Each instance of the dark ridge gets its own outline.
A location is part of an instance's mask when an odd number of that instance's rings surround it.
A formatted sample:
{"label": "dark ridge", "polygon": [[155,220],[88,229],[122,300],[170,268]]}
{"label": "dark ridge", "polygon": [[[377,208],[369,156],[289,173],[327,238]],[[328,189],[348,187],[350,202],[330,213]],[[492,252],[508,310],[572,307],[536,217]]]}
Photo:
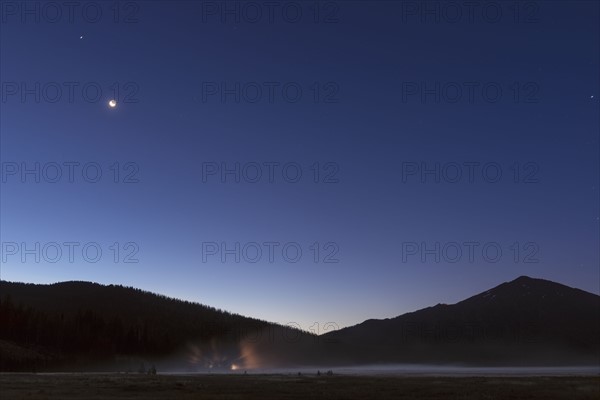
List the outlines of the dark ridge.
{"label": "dark ridge", "polygon": [[325,335],[338,343],[338,348],[351,355],[347,359],[359,362],[450,362],[454,363],[563,365],[576,363],[599,364],[600,353],[600,296],[547,280],[521,276],[516,279],[502,284],[452,305],[438,305],[384,320],[372,320]]}
{"label": "dark ridge", "polygon": [[[261,367],[281,366],[392,363],[445,363],[479,365],[553,365],[598,364],[600,355],[600,296],[546,280],[522,276],[452,305],[440,304],[388,319],[374,319],[318,337],[309,333],[221,310],[205,305],[176,299],[129,287],[75,281],[41,285],[0,281],[0,371],[13,371],[89,369],[93,365],[122,370],[133,361],[176,359],[178,364],[194,370],[211,367],[228,368],[242,360],[250,368],[249,359]],[[250,358],[248,342],[253,351]]]}
{"label": "dark ridge", "polygon": [[[109,363],[119,358],[160,359],[186,351],[191,343],[203,353],[202,358],[197,367],[216,364],[225,368],[240,355],[239,343],[246,337],[259,338],[254,345],[259,346],[269,335],[279,340],[273,342],[273,351],[277,350],[282,337],[296,337],[306,340],[314,335],[254,318],[250,318],[204,305],[176,299],[129,287],[74,281],[43,285],[0,281],[0,370],[20,370],[67,368],[75,363],[90,364]],[[290,353],[292,361],[297,355]],[[214,362],[218,356],[223,360]]]}

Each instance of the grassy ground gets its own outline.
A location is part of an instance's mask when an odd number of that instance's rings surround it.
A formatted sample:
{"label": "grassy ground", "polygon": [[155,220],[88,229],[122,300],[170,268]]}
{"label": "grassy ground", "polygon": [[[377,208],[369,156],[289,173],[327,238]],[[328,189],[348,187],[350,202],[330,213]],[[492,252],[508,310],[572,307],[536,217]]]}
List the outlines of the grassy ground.
{"label": "grassy ground", "polygon": [[75,374],[67,375],[0,374],[0,396],[1,400],[24,399],[32,400],[43,399],[69,400],[74,399],[107,399],[114,400],[145,399],[258,399],[262,400],[279,399],[454,399],[466,400],[475,399],[530,399],[567,399],[572,400],[583,399],[600,400],[600,377],[443,377],[326,376],[262,375],[242,375],[150,376],[130,374],[94,375]]}

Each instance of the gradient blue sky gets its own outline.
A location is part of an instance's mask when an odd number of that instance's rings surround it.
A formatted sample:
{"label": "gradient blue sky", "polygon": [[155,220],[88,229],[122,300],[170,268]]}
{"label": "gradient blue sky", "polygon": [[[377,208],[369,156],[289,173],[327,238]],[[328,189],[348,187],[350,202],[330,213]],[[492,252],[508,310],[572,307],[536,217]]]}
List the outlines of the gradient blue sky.
{"label": "gradient blue sky", "polygon": [[[46,283],[68,280],[84,280],[132,286],[276,322],[295,322],[303,329],[333,321],[342,327],[371,318],[391,317],[433,304],[454,302],[521,275],[545,278],[596,293],[600,292],[599,223],[599,3],[588,1],[531,2],[516,15],[511,2],[495,2],[503,14],[496,22],[478,12],[453,23],[432,1],[433,14],[412,15],[413,2],[371,1],[320,2],[319,22],[314,23],[314,2],[290,2],[304,10],[299,22],[293,24],[276,11],[273,23],[225,14],[225,20],[202,12],[223,2],[138,1],[114,18],[112,2],[97,2],[104,12],[100,21],[93,24],[76,11],[73,23],[65,18],[54,23],[40,12],[40,22],[3,8],[0,43],[2,93],[0,127],[3,170],[0,198],[2,261],[1,276],[4,280]],[[275,262],[222,262],[215,256],[202,259],[202,242],[269,242],[298,242],[304,253],[299,263],[286,262],[278,252]],[[203,180],[203,163],[299,163],[304,174],[298,183],[286,183],[278,173],[274,182],[240,183],[211,176]],[[455,263],[411,256],[403,260],[403,243],[468,242],[497,243],[504,252],[499,262],[491,263],[476,252],[472,264],[464,257]],[[504,173],[497,183],[463,177],[459,183],[401,176],[407,163],[466,163],[498,163]],[[299,101],[291,104],[276,91],[273,103],[264,96],[255,102],[210,96],[203,102],[203,82],[224,82],[229,87],[250,82],[294,83],[304,89]],[[50,242],[96,242],[104,251],[99,263],[86,262],[77,252],[73,264],[64,256],[55,264],[5,253],[10,242],[43,245]],[[9,166],[71,162],[99,162],[104,173],[99,183],[86,183],[79,173],[71,184],[64,175],[58,184],[7,174]],[[51,91],[51,83],[99,84],[103,95],[98,102],[87,101],[76,87],[72,103],[65,90],[56,103],[48,101],[53,93],[28,94],[14,93],[14,83],[32,89],[36,82]],[[409,95],[408,88],[437,85],[450,90],[455,83],[464,90],[462,98],[452,103],[450,91],[437,102],[432,95]],[[138,183],[114,183],[111,166],[117,161],[123,175],[128,161],[138,166]],[[123,263],[123,248],[115,264],[110,244],[136,242],[138,263]],[[313,182],[311,166],[318,162],[322,175],[328,162],[336,163],[338,183]],[[338,263],[323,263],[324,248],[315,264],[310,244],[336,243]],[[496,102],[486,101],[480,89],[488,84],[504,90]],[[324,95],[336,87],[335,102],[314,101],[314,82]],[[118,107],[108,108],[115,82],[121,87]],[[470,102],[465,88],[470,84],[479,86]],[[539,263],[522,262],[532,248]],[[516,241],[521,249],[516,263],[511,245]],[[137,22],[126,23],[122,18],[132,11]],[[514,164],[523,171],[515,184]],[[533,173],[534,182],[523,182],[525,173]],[[234,9],[244,3],[227,2]],[[132,88],[139,89],[128,103]]]}

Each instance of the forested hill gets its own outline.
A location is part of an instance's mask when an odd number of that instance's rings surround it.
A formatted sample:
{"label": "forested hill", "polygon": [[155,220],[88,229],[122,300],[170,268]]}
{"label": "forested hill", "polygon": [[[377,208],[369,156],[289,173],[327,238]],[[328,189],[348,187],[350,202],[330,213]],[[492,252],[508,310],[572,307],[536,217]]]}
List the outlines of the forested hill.
{"label": "forested hill", "polygon": [[[66,367],[75,361],[85,364],[102,360],[107,361],[114,360],[116,356],[163,357],[183,351],[189,343],[200,344],[210,343],[213,354],[204,353],[199,366],[212,365],[224,367],[239,356],[236,344],[249,335],[256,339],[256,332],[271,331],[284,332],[280,337],[303,339],[312,335],[257,319],[249,318],[200,304],[175,299],[128,287],[74,281],[45,285],[18,283],[0,281],[0,369],[7,370],[51,369],[60,366]],[[228,348],[229,354],[221,355],[216,361],[216,353],[222,353],[217,347]]]}

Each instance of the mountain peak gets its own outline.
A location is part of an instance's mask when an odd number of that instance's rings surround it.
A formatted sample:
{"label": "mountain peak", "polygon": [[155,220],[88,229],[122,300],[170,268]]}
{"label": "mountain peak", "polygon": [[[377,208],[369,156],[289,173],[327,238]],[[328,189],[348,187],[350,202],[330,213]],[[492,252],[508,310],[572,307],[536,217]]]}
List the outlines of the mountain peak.
{"label": "mountain peak", "polygon": [[525,275],[522,275],[520,276],[511,282],[516,282],[533,281],[540,280],[542,279],[538,279],[530,277]]}
{"label": "mountain peak", "polygon": [[544,279],[540,278],[535,278],[524,275],[522,275],[517,278],[504,284],[517,284],[536,285],[534,284],[543,285],[554,285],[566,287],[568,286],[559,283]]}
{"label": "mountain peak", "polygon": [[523,275],[511,281],[503,283],[484,292],[464,300],[460,303],[475,303],[483,299],[487,302],[496,302],[500,301],[507,302],[514,304],[519,304],[523,302],[530,302],[534,300],[548,302],[551,298],[556,300],[565,296],[583,296],[587,297],[595,295],[565,285],[548,280],[531,277]]}

